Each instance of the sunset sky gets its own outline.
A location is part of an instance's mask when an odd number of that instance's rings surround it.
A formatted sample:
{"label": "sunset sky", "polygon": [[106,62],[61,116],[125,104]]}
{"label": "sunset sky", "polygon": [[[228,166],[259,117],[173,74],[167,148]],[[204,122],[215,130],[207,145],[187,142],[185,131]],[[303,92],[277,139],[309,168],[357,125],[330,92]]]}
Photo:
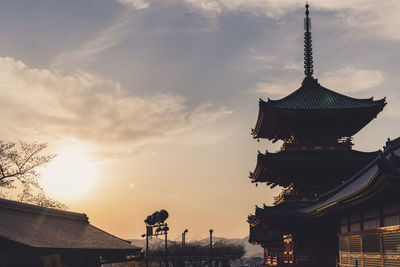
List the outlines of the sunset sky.
{"label": "sunset sky", "polygon": [[[247,214],[254,212],[255,205],[272,204],[273,196],[280,192],[279,188],[271,190],[261,183],[257,188],[247,177],[256,165],[257,151],[276,151],[280,144],[273,145],[265,140],[255,141],[250,135],[250,129],[254,127],[258,111],[258,98],[278,99],[299,88],[303,77],[303,22],[305,0],[84,0],[76,1],[54,0],[3,0],[0,9],[0,119],[2,140],[49,142],[49,153],[59,154],[43,172],[42,183],[49,195],[67,204],[70,211],[85,212],[93,225],[123,238],[139,238],[144,231],[144,219],[155,210],[166,209],[169,213],[170,239],[178,239],[185,228],[190,229],[187,238],[191,240],[206,237],[212,227],[216,236],[241,237],[248,235]],[[400,135],[400,0],[377,1],[373,0],[310,0],[314,58],[314,75],[324,87],[355,97],[379,99],[386,96],[388,104],[380,115],[354,137],[355,149],[370,151],[381,148],[388,137],[394,138]]]}

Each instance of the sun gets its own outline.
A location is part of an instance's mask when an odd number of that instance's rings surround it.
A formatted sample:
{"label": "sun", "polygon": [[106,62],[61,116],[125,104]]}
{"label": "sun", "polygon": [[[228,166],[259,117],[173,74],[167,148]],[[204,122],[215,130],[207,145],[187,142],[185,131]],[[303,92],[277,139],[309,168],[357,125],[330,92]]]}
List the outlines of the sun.
{"label": "sun", "polygon": [[95,185],[96,177],[96,165],[83,153],[62,152],[50,162],[46,168],[41,173],[41,177],[40,182],[46,192],[55,197],[61,199],[74,199],[82,197],[86,193]]}

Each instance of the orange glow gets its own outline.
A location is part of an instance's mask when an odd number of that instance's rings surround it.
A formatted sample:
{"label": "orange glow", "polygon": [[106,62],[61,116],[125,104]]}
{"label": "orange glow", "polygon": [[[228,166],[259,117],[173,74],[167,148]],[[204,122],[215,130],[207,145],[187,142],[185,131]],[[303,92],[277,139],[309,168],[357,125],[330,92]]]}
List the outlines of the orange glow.
{"label": "orange glow", "polygon": [[47,168],[44,169],[42,173],[41,184],[48,193],[58,199],[75,199],[81,197],[90,190],[91,190],[96,181],[96,171],[95,164],[82,152],[74,150],[76,151],[66,151],[61,153],[48,164]]}

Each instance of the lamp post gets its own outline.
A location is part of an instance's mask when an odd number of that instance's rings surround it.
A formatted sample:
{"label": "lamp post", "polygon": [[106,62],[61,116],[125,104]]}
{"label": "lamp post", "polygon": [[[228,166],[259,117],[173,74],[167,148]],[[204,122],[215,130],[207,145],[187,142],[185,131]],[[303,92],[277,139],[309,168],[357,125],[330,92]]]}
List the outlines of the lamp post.
{"label": "lamp post", "polygon": [[147,226],[146,229],[146,233],[144,234],[142,234],[143,239],[145,236],[146,238],[146,244],[145,255],[146,261],[145,259],[146,265],[146,267],[148,267],[148,259],[147,261],[148,253],[148,235]]}
{"label": "lamp post", "polygon": [[[148,267],[148,237],[151,236],[156,236],[164,234],[165,236],[165,256],[166,266],[168,266],[167,237],[167,233],[169,229],[166,222],[164,221],[168,218],[169,214],[166,210],[155,211],[152,215],[147,216],[147,217],[144,222],[145,222],[146,228],[146,234],[143,234],[142,237],[146,237],[146,267]],[[157,228],[156,229],[155,233],[153,233],[153,228]]]}
{"label": "lamp post", "polygon": [[185,229],[183,233],[182,234],[182,249],[184,249],[185,245],[185,236],[188,231],[188,229]]}
{"label": "lamp post", "polygon": [[[188,228],[187,230],[186,228],[182,234],[182,252],[180,257],[181,263],[182,265],[182,256],[184,256],[185,242],[185,238],[187,231],[188,233]],[[185,266],[185,260],[183,260],[183,265],[181,266]]]}
{"label": "lamp post", "polygon": [[210,267],[212,267],[212,263],[213,251],[213,247],[212,238],[213,230],[211,229],[209,230],[210,236]]}
{"label": "lamp post", "polygon": [[165,222],[165,226],[161,229],[164,231],[165,237],[165,261],[166,267],[168,267],[168,247],[167,242],[168,244],[167,239],[167,233],[169,229],[169,228]]}

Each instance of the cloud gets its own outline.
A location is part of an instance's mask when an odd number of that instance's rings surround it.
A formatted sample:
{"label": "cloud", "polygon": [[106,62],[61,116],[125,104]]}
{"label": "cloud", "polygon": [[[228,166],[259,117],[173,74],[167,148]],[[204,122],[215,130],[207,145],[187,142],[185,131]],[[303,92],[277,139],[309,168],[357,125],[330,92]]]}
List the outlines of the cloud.
{"label": "cloud", "polygon": [[259,93],[266,94],[268,98],[269,97],[274,98],[283,97],[298,89],[301,85],[300,81],[279,81],[275,82],[261,82],[257,83],[255,89],[253,90],[257,93]]}
{"label": "cloud", "polygon": [[292,62],[286,62],[283,67],[283,68],[281,69],[286,70],[303,71],[304,67],[303,64],[296,62],[290,61]]}
{"label": "cloud", "polygon": [[281,16],[289,11],[292,11],[299,7],[298,3],[304,4],[303,1],[294,0],[280,1],[272,0],[268,1],[262,0],[183,0],[183,1],[203,10],[219,13],[225,11],[238,12],[236,11],[244,12],[251,12],[257,14],[263,14],[272,17],[277,17]]}
{"label": "cloud", "polygon": [[[396,101],[393,101],[395,99],[391,98],[389,100],[389,104],[387,106],[384,110],[382,115],[385,117],[393,117],[397,119],[400,117],[400,107],[397,105],[393,105],[390,103],[396,103]],[[391,99],[392,101],[390,101]]]}
{"label": "cloud", "polygon": [[[344,93],[359,93],[375,87],[383,83],[384,79],[383,73],[377,70],[358,69],[353,67],[346,67],[336,70],[322,73],[318,80],[321,85],[332,90]],[[265,94],[274,98],[279,97],[283,97],[296,90],[301,86],[301,82],[290,79],[285,80],[281,79],[265,82],[261,82],[257,83],[254,89],[255,92]],[[291,70],[294,68],[289,68],[285,65],[282,69]],[[297,70],[297,66],[293,69]]]}
{"label": "cloud", "polygon": [[[89,73],[79,72],[63,76],[50,70],[30,68],[22,62],[11,58],[0,58],[0,97],[2,114],[0,121],[3,126],[1,130],[2,136],[17,137],[23,138],[37,136],[59,140],[69,139],[106,147],[135,147],[150,143],[177,140],[183,134],[190,135],[201,130],[204,136],[199,138],[208,139],[207,133],[202,130],[221,120],[232,112],[223,107],[214,107],[208,104],[193,108],[186,106],[184,97],[165,94],[158,94],[143,96],[137,96],[129,94],[121,88],[120,84]],[[203,140],[195,140],[192,142],[202,142]]]}
{"label": "cloud", "polygon": [[112,24],[99,32],[78,47],[73,49],[72,51],[66,51],[62,53],[55,57],[51,64],[51,68],[65,67],[66,64],[73,64],[80,61],[85,60],[91,59],[95,55],[112,47],[118,44],[127,38],[128,38],[124,30],[129,23],[132,19],[130,11],[121,17]]}
{"label": "cloud", "polygon": [[131,7],[137,10],[141,10],[146,9],[150,7],[150,3],[147,2],[143,0],[117,0],[122,4]]}
{"label": "cloud", "polygon": [[353,67],[345,67],[334,71],[326,72],[322,74],[319,80],[322,85],[335,90],[341,90],[346,93],[361,92],[375,87],[379,85],[384,81],[384,77],[383,73],[377,70],[357,69]]}
{"label": "cloud", "polygon": [[[400,1],[392,0],[381,1],[378,5],[375,0],[339,0],[335,1],[310,1],[311,10],[320,10],[337,12],[337,16],[341,22],[345,21],[350,26],[368,31],[364,33],[389,39],[400,40],[400,33],[398,29],[400,26],[400,18],[398,15],[400,11]],[[304,6],[305,0],[287,0],[283,1],[275,0],[180,0],[206,12],[211,12],[216,14],[226,12],[249,12],[256,15],[263,15],[274,18],[280,18]]]}
{"label": "cloud", "polygon": [[199,8],[206,11],[218,13],[222,12],[223,6],[218,0],[183,0],[183,1],[192,5],[197,8]]}
{"label": "cloud", "polygon": [[[284,1],[276,0],[181,0],[194,6],[201,9],[220,12],[225,11],[232,11],[239,12],[243,11],[266,15],[272,17],[279,17],[291,12],[305,5],[305,1],[301,0],[288,0]],[[326,10],[343,10],[348,9],[361,11],[370,10],[383,10],[387,12],[384,8],[388,6],[397,7],[397,0],[386,0],[384,6],[380,4],[378,9],[375,0],[355,0],[351,1],[345,0],[339,0],[337,1],[314,1],[310,2],[311,8]]]}

